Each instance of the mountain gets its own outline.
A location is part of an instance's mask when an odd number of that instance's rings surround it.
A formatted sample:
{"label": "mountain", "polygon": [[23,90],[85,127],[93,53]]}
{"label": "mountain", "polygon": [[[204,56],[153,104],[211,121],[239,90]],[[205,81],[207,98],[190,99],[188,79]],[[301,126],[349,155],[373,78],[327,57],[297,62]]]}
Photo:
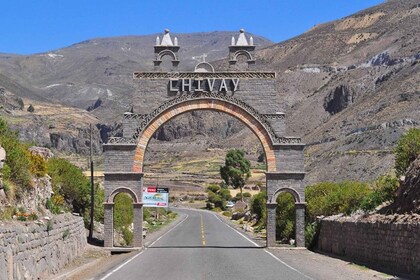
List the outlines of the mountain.
{"label": "mountain", "polygon": [[393,165],[392,150],[397,140],[409,127],[420,127],[420,77],[419,73],[420,45],[420,35],[418,27],[420,16],[420,6],[417,1],[403,1],[391,0],[382,4],[336,21],[316,26],[304,34],[290,40],[269,47],[257,52],[262,68],[266,67],[276,70],[279,74],[279,99],[283,101],[290,133],[302,136],[308,145],[306,149],[306,167],[309,173],[307,177],[308,182],[328,180],[370,180],[388,171]]}
{"label": "mountain", "polygon": [[[19,96],[39,100],[46,100],[83,109],[90,109],[94,115],[107,122],[114,121],[116,114],[120,116],[133,105],[130,101],[137,90],[132,79],[133,72],[141,70],[153,70],[153,46],[157,37],[162,34],[154,34],[145,36],[131,36],[94,39],[75,44],[66,48],[39,54],[27,56],[0,56],[0,72],[11,80],[30,90],[24,92],[16,91]],[[179,34],[173,33],[173,37],[177,36],[181,47],[179,54],[181,61],[180,70],[191,70],[198,62],[192,58],[203,54],[207,54],[207,61],[222,59],[227,56],[228,51],[227,47],[231,41],[231,37],[238,32],[211,32],[207,33]],[[272,45],[271,41],[257,35],[253,35],[256,44],[261,47]],[[7,85],[2,87],[8,89]]]}
{"label": "mountain", "polygon": [[[260,46],[256,53],[258,70],[275,70],[278,74],[278,99],[286,113],[289,135],[302,136],[307,145],[306,154],[307,184],[320,181],[359,180],[369,181],[390,170],[393,165],[392,150],[397,140],[409,127],[420,127],[420,93],[419,82],[420,37],[418,26],[420,15],[418,0],[390,0],[382,4],[338,20],[316,26],[301,35],[286,41],[275,44],[253,34],[255,44]],[[123,112],[131,107],[136,88],[131,76],[134,71],[152,69],[153,49],[156,35],[144,36],[94,39],[51,52],[29,56],[0,55],[0,85],[8,92],[24,98],[28,102],[54,103],[61,106],[76,108],[95,118],[104,141],[109,133],[118,133],[118,124]],[[213,148],[242,147],[248,150],[250,156],[255,157],[261,149],[254,135],[246,128],[235,120],[216,113],[199,112],[182,116],[164,126],[156,135],[147,154],[149,165],[171,155],[185,155],[188,149],[186,143],[197,142],[191,157],[199,158],[209,146]],[[213,32],[190,34],[172,34],[178,37],[181,47],[182,69],[191,69],[195,62],[191,58],[205,53],[216,68],[222,70],[226,64],[227,47],[234,32]]]}

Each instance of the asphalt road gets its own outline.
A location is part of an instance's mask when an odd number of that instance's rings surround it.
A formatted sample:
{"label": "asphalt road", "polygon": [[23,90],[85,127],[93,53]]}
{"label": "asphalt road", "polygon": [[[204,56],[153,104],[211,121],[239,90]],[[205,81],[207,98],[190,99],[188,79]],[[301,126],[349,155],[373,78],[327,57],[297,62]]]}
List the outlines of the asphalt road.
{"label": "asphalt road", "polygon": [[190,279],[194,280],[205,279],[226,279],[230,280],[235,279],[245,280],[250,279],[262,279],[266,280],[275,279],[311,279],[302,273],[289,266],[273,255],[226,224],[211,212],[191,210],[178,210],[183,216],[181,222],[150,245],[146,249],[124,263],[101,276],[97,279],[117,280],[144,279],[181,279],[185,280]]}

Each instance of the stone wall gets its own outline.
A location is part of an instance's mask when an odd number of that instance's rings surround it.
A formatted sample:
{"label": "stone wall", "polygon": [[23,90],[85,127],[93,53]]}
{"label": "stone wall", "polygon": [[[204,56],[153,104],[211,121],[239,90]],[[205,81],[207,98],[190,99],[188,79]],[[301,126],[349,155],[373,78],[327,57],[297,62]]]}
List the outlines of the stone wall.
{"label": "stone wall", "polygon": [[87,245],[86,236],[83,219],[69,214],[52,217],[48,226],[47,220],[43,224],[32,222],[25,223],[21,222],[0,222],[0,280],[23,279],[45,279],[47,275],[56,273],[77,256],[83,252]]}
{"label": "stone wall", "polygon": [[361,221],[355,222],[342,219],[333,219],[330,218],[322,220],[318,242],[318,249],[324,252],[346,257],[355,261],[370,264],[376,267],[382,267],[388,270],[415,275],[420,275],[420,222],[410,223],[394,223],[392,221]]}

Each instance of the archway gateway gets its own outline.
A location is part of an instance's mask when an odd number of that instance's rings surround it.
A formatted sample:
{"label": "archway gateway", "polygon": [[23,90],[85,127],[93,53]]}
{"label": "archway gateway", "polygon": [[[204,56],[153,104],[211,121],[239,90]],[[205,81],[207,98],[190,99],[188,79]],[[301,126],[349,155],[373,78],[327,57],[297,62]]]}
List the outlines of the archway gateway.
{"label": "archway gateway", "polygon": [[[197,110],[211,110],[223,112],[236,118],[245,124],[257,136],[266,154],[267,170],[266,175],[267,197],[267,247],[276,247],[276,199],[279,193],[286,191],[291,193],[295,199],[296,219],[296,246],[301,247],[305,246],[304,233],[305,199],[303,180],[305,175],[303,150],[304,146],[300,138],[285,136],[285,115],[279,112],[280,107],[276,95],[276,72],[251,71],[255,62],[254,55],[255,48],[252,37],[248,41],[242,29],[236,42],[232,37],[232,44],[229,48],[229,63],[230,71],[215,72],[213,66],[201,67],[197,72],[162,72],[160,67],[163,56],[168,55],[173,58],[173,70],[177,69],[179,62],[177,53],[180,47],[172,42],[167,29],[161,42],[157,37],[155,48],[155,72],[134,72],[134,79],[139,85],[138,98],[144,102],[136,107],[141,113],[124,113],[123,124],[123,136],[111,138],[103,147],[105,160],[104,184],[105,188],[105,247],[113,247],[113,217],[114,197],[121,192],[129,193],[133,199],[134,231],[133,247],[143,247],[142,227],[143,217],[142,189],[144,180],[143,165],[145,152],[151,138],[160,126],[177,116],[184,113]],[[243,53],[247,54],[247,69],[237,69],[236,58]]]}

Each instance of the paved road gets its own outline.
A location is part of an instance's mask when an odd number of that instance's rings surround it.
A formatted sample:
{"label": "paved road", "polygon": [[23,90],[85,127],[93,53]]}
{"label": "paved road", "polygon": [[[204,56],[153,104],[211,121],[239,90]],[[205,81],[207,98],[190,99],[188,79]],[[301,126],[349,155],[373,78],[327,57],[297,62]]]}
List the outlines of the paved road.
{"label": "paved road", "polygon": [[184,217],[181,222],[144,250],[125,263],[97,279],[117,280],[144,279],[181,279],[186,280],[215,279],[219,280],[224,279],[230,280],[235,279],[245,280],[250,279],[262,279],[266,280],[273,279],[311,279],[290,267],[274,256],[220,220],[217,216],[210,212],[191,210],[179,210]]}

